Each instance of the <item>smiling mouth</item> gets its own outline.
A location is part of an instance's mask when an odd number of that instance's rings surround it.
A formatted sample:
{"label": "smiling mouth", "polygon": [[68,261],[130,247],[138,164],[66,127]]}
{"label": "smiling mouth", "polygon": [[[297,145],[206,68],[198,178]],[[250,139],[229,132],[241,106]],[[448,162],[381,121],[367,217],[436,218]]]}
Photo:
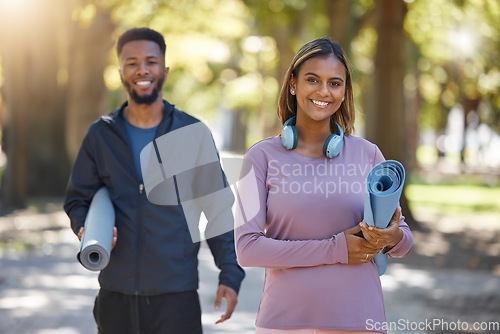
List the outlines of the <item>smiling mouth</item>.
{"label": "smiling mouth", "polygon": [[150,80],[140,80],[142,81],[137,81],[136,84],[138,86],[148,86],[152,84],[152,81]]}
{"label": "smiling mouth", "polygon": [[326,102],[317,100],[311,100],[314,104],[318,106],[323,107],[327,106],[329,103],[330,102]]}

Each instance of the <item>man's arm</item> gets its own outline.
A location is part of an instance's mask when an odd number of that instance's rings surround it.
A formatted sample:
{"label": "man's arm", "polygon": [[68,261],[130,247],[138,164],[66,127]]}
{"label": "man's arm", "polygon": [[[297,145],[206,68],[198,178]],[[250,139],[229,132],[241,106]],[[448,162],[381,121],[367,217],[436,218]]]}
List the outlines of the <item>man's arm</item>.
{"label": "man's arm", "polygon": [[98,176],[96,164],[91,151],[87,133],[74,163],[66,191],[64,205],[64,209],[70,219],[72,229],[77,236],[84,224],[91,201],[95,193],[102,185]]}
{"label": "man's arm", "polygon": [[201,193],[196,202],[204,213],[208,221],[205,233],[205,237],[215,261],[216,266],[221,270],[219,277],[219,284],[216,296],[215,309],[219,310],[222,298],[226,298],[227,306],[226,311],[216,323],[220,323],[230,318],[237,304],[237,296],[243,279],[245,275],[244,271],[237,263],[234,240],[234,219],[232,211],[232,206],[234,202],[234,197],[221,166],[218,152],[210,130],[204,126],[204,131],[199,131],[199,153],[197,161],[197,170],[194,187],[199,189],[193,193]]}

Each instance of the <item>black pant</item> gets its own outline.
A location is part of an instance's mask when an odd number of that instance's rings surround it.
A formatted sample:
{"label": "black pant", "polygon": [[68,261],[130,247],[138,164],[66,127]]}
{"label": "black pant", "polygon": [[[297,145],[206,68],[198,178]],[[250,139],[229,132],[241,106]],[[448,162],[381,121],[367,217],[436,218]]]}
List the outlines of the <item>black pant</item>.
{"label": "black pant", "polygon": [[191,291],[176,293],[169,293],[152,296],[143,296],[129,295],[102,289],[101,288],[96,298],[93,312],[99,334],[202,334],[201,317],[201,310],[197,291]]}

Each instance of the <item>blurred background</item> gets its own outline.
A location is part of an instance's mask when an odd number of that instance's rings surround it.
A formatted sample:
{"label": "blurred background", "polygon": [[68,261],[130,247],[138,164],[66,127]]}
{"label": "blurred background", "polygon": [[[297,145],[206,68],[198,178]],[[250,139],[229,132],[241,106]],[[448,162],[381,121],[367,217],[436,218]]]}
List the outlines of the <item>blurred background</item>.
{"label": "blurred background", "polygon": [[[284,73],[301,45],[317,37],[330,36],[344,47],[351,62],[356,108],[356,135],[377,143],[387,159],[401,160],[407,171],[407,182],[402,200],[403,212],[416,237],[413,253],[400,263],[420,268],[425,278],[440,276],[431,270],[447,269],[484,275],[497,287],[500,270],[500,8],[499,0],[314,0],[0,0],[0,123],[1,127],[0,190],[0,260],[14,254],[48,254],[58,239],[52,234],[68,228],[60,207],[71,167],[87,128],[92,121],[109,112],[127,98],[120,81],[114,43],[123,30],[137,26],[146,26],[164,33],[167,45],[166,63],[170,70],[162,95],[179,108],[202,119],[213,131],[219,150],[241,153],[258,140],[281,133],[281,126],[276,115],[276,102]],[[426,280],[411,283],[418,288],[414,293],[435,305],[462,305],[449,312],[466,312],[479,308],[485,314],[500,314],[500,295],[477,291],[470,296],[442,300],[449,293],[439,286],[432,290]],[[390,272],[385,287],[388,292],[404,287],[404,280],[391,280]],[[3,276],[6,270],[0,270],[0,301]]]}

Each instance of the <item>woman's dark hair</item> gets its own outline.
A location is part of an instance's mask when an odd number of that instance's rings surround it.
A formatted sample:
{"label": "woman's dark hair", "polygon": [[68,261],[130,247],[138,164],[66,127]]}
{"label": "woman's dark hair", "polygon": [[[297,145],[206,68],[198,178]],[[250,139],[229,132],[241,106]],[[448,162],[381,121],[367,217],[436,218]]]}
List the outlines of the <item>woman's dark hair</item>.
{"label": "woman's dark hair", "polygon": [[166,45],[163,36],[158,32],[148,28],[143,27],[141,28],[133,28],[126,31],[120,36],[117,42],[116,49],[118,57],[120,56],[124,45],[129,42],[139,40],[146,40],[155,42],[159,47],[164,57],[165,56],[166,50]]}
{"label": "woman's dark hair", "polygon": [[303,63],[309,59],[318,56],[327,56],[332,55],[336,58],[343,64],[346,74],[346,82],[344,99],[338,111],[332,115],[330,124],[332,132],[336,130],[335,123],[338,123],[342,128],[345,135],[350,136],[354,131],[354,126],[355,112],[350,68],[345,53],[338,43],[327,37],[323,37],[308,42],[300,48],[288,69],[284,79],[278,101],[277,113],[283,125],[290,117],[296,116],[297,110],[297,103],[295,95],[292,95],[290,91],[290,85],[293,78],[296,78]]}

